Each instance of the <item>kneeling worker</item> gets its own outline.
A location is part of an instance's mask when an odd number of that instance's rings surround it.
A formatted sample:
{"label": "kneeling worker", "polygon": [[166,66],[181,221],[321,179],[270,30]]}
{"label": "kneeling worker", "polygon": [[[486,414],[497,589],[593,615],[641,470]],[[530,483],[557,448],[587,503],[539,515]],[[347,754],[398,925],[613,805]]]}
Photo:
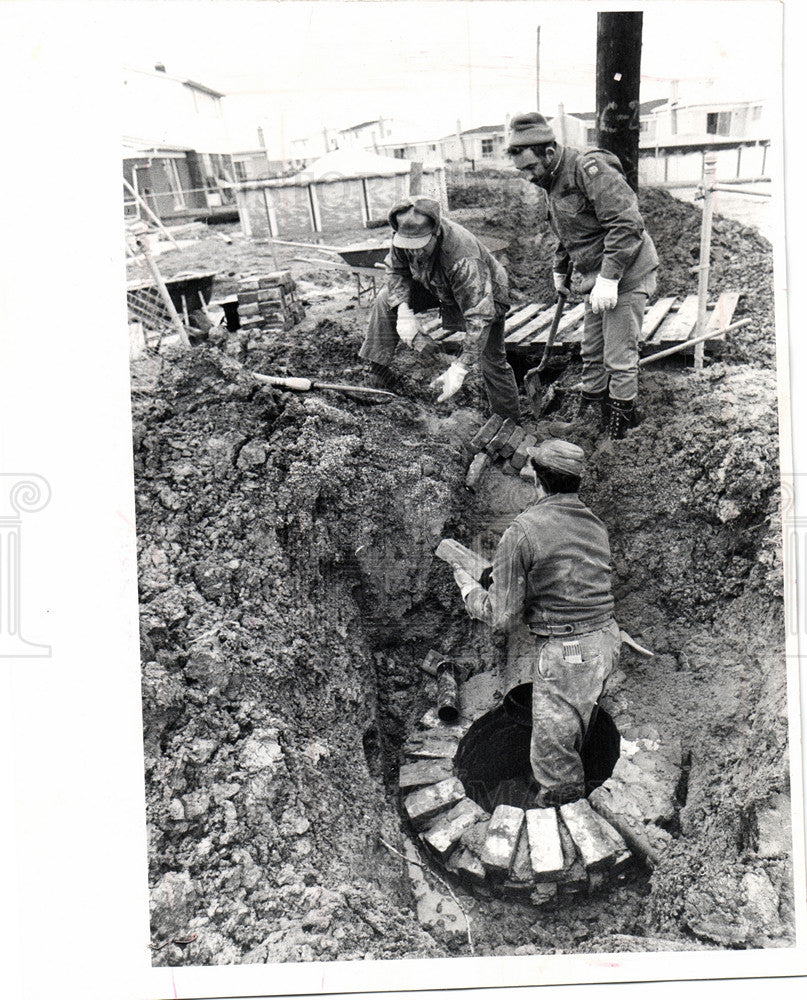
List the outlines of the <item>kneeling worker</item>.
{"label": "kneeling worker", "polygon": [[461,568],[454,571],[468,614],[500,630],[521,619],[535,638],[531,658],[532,704],[531,769],[539,788],[536,805],[553,807],[585,796],[584,774],[580,751],[596,706],[619,657],[620,631],[613,617],[609,542],[606,528],[576,495],[584,469],[584,453],[576,444],[552,439],[528,451],[539,489],[536,502],[523,511],[504,532],[495,553],[489,589],[485,589]]}
{"label": "kneeling worker", "polygon": [[366,336],[358,355],[370,363],[373,384],[382,388],[390,385],[390,363],[399,342],[411,346],[420,327],[415,313],[439,304],[444,329],[466,331],[460,356],[430,385],[442,390],[437,402],[448,400],[459,391],[470,368],[478,361],[492,412],[520,421],[520,410],[514,373],[506,358],[504,343],[504,320],[509,304],[508,275],[488,249],[464,227],[442,217],[438,201],[418,196],[409,198],[390,209],[389,222],[394,233],[390,250],[385,262],[388,277],[372,308]]}

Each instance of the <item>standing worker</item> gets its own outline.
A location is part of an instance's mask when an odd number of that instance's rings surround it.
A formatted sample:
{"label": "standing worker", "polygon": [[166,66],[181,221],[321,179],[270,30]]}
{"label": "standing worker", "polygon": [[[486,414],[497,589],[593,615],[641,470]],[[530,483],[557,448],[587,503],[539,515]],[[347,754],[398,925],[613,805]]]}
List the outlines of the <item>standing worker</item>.
{"label": "standing worker", "polygon": [[[605,527],[577,495],[584,468],[584,451],[576,445],[562,440],[550,440],[528,450],[537,489],[536,501],[513,520],[502,536],[494,557],[489,589],[485,589],[468,573],[459,567],[453,572],[469,615],[497,629],[506,629],[521,619],[535,638],[521,681],[531,685],[532,728],[530,758],[533,776],[538,786],[537,805],[554,807],[585,796],[585,779],[580,752],[599,699],[619,659],[620,631],[613,617],[609,541]],[[505,704],[525,690],[520,683],[509,691]]]}
{"label": "standing worker", "polygon": [[373,385],[388,387],[392,376],[389,366],[399,342],[411,346],[419,329],[416,313],[439,304],[444,329],[466,331],[460,356],[430,386],[442,390],[437,402],[448,400],[459,391],[470,368],[478,361],[492,412],[519,423],[520,413],[515,375],[507,360],[504,345],[504,320],[509,304],[508,278],[504,269],[483,244],[464,227],[442,217],[438,201],[416,195],[392,207],[388,221],[395,234],[385,263],[388,279],[374,303],[359,356],[370,363]]}
{"label": "standing worker", "polygon": [[655,293],[658,257],[639,210],[637,196],[628,184],[617,156],[607,151],[593,148],[584,152],[560,145],[544,116],[531,112],[512,119],[507,151],[517,169],[547,192],[550,226],[559,240],[553,260],[553,281],[557,291],[566,291],[566,271],[571,260],[575,269],[572,291],[587,293],[581,351],[583,366],[581,403],[576,417],[584,420],[599,408],[603,431],[607,425],[611,439],[622,439],[627,428],[638,426],[636,399],[638,392],[638,346],[647,298]]}

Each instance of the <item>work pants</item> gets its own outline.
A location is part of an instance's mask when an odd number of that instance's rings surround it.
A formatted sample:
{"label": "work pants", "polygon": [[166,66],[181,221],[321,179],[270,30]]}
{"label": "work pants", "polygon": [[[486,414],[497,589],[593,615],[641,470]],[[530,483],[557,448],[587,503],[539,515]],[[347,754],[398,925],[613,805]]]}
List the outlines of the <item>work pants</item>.
{"label": "work pants", "polygon": [[[483,345],[480,355],[480,368],[491,411],[520,423],[520,412],[517,388],[514,373],[507,359],[504,344],[504,316],[496,319],[482,335]],[[365,338],[358,355],[365,361],[389,365],[400,342],[396,329],[397,308],[390,307],[386,287],[379,292],[371,309]],[[451,317],[451,326],[461,330],[461,316]],[[442,309],[445,323],[448,328],[450,312]]]}
{"label": "work pants", "polygon": [[591,309],[589,296],[585,300],[584,328],[581,346],[583,392],[594,394],[608,390],[610,397],[622,400],[634,400],[638,392],[638,347],[647,300],[656,290],[656,270],[644,277],[636,287],[627,292],[618,291],[617,303],[614,309],[595,314]]}
{"label": "work pants", "polygon": [[590,633],[566,637],[536,638],[538,643],[532,675],[532,730],[530,759],[533,775],[539,787],[538,805],[546,806],[560,805],[584,797],[586,792],[583,766],[580,753],[586,733],[592,721],[592,713],[618,661],[620,646],[620,631],[614,619],[606,626]]}

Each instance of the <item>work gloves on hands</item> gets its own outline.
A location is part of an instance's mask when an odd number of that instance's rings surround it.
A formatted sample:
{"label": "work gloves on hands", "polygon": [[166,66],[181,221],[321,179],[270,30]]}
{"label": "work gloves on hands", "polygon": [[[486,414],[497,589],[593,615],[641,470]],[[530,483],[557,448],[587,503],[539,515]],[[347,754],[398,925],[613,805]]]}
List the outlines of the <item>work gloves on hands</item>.
{"label": "work gloves on hands", "polygon": [[443,402],[449,399],[457,393],[461,387],[468,372],[467,368],[458,362],[453,362],[443,374],[435,378],[430,384],[430,388],[438,388],[443,389],[436,402]]}
{"label": "work gloves on hands", "polygon": [[408,304],[402,303],[398,306],[397,315],[396,331],[398,336],[407,346],[411,347],[419,330],[419,324],[415,315]]}
{"label": "work gloves on hands", "polygon": [[478,585],[477,581],[466,571],[459,567],[454,568],[454,578],[460,590],[463,601],[469,593]]}
{"label": "work gloves on hands", "polygon": [[590,303],[592,311],[596,314],[613,309],[617,303],[619,281],[616,279],[608,279],[599,274],[590,294]]}

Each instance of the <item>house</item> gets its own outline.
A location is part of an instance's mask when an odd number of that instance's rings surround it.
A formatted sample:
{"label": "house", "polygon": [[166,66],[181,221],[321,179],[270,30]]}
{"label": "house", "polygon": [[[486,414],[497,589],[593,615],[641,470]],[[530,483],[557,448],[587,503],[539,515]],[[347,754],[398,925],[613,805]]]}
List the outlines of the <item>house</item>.
{"label": "house", "polygon": [[201,218],[236,213],[231,186],[236,177],[222,106],[223,94],[197,82],[169,75],[160,63],[152,71],[125,68],[122,81],[123,175],[132,190],[124,189],[124,209],[127,217],[138,217],[143,210],[133,190],[162,221],[188,218]]}
{"label": "house", "polygon": [[385,143],[402,127],[402,123],[389,119],[380,118],[375,120],[365,122],[339,131],[339,137],[338,148],[360,148],[370,151],[379,152],[379,145]]}

